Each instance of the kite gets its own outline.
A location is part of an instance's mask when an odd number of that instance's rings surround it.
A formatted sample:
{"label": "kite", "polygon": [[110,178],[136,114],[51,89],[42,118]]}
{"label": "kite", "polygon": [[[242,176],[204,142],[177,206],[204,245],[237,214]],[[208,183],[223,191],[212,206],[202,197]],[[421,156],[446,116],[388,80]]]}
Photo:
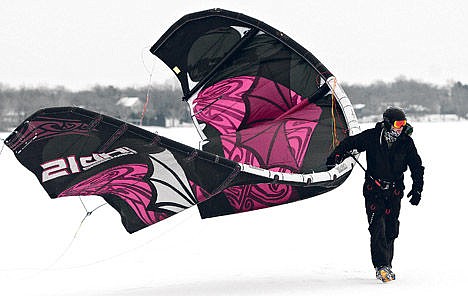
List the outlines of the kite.
{"label": "kite", "polygon": [[206,218],[255,210],[310,198],[333,189],[343,183],[352,171],[356,160],[349,158],[330,170],[325,164],[327,157],[341,139],[360,131],[352,105],[335,78],[322,63],[303,47],[281,32],[260,21],[242,14],[219,9],[214,9],[186,15],[169,28],[150,50],[172,70],[180,82],[184,100],[189,104],[193,121],[201,137],[199,150],[108,116],[77,107],[58,107],[39,110],[24,121],[5,141],[22,165],[33,173],[51,198],[74,196],[99,195],[120,214],[125,229],[132,233],[162,220],[193,206],[198,206],[202,218]]}

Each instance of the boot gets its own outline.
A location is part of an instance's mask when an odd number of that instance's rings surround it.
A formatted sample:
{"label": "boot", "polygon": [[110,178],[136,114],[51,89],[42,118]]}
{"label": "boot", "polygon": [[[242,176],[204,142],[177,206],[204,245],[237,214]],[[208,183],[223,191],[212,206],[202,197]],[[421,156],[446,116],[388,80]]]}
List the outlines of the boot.
{"label": "boot", "polygon": [[383,282],[389,282],[395,280],[395,275],[389,266],[380,266],[382,267],[377,267],[375,268],[376,272],[376,278],[382,281]]}

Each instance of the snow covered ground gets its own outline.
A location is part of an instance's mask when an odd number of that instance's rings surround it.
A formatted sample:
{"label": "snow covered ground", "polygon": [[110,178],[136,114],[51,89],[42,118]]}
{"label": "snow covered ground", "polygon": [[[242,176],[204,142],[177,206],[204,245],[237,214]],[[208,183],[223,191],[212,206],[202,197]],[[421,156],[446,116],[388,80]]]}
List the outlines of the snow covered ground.
{"label": "snow covered ground", "polygon": [[[467,163],[465,152],[468,121],[439,123],[432,122],[414,123],[414,138],[426,168],[426,183],[421,204],[417,207],[411,206],[406,197],[402,203],[400,236],[397,240],[394,263],[397,281],[387,284],[380,283],[375,279],[370,257],[367,224],[361,191],[363,172],[358,166],[343,185],[332,192],[299,202],[268,209],[213,219],[201,220],[195,207],[134,234],[126,234],[118,215],[110,206],[102,206],[86,219],[78,231],[79,226],[86,213],[79,199],[69,198],[50,200],[33,175],[21,166],[6,146],[0,156],[1,211],[0,216],[0,295],[80,295],[146,296],[153,295],[311,295],[461,295],[466,288],[463,278],[468,261],[468,241],[466,237],[468,201],[464,186]],[[159,134],[196,146],[197,133],[190,128],[158,129]],[[98,197],[88,197],[84,201],[90,209],[103,203]],[[408,172],[406,178],[407,188],[411,184]]]}

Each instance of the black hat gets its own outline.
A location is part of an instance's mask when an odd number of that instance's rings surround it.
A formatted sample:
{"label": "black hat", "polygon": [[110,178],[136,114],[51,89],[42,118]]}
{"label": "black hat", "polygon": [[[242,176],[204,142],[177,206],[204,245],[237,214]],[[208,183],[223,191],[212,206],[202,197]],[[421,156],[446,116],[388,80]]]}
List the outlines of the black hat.
{"label": "black hat", "polygon": [[406,120],[406,116],[404,111],[400,108],[396,107],[388,107],[383,114],[383,118],[385,127],[388,129],[390,129],[394,122],[397,121],[402,120]]}

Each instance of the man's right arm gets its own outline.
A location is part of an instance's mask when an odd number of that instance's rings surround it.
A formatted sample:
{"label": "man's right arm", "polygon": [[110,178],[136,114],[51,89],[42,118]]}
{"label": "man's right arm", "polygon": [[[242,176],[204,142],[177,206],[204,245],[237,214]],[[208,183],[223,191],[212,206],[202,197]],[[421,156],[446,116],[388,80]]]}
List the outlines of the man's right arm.
{"label": "man's right arm", "polygon": [[327,159],[326,165],[331,167],[337,164],[342,162],[343,160],[349,156],[352,150],[356,149],[360,152],[367,150],[368,143],[371,137],[371,130],[366,130],[361,133],[353,136],[350,136],[341,141],[340,143],[329,156]]}

